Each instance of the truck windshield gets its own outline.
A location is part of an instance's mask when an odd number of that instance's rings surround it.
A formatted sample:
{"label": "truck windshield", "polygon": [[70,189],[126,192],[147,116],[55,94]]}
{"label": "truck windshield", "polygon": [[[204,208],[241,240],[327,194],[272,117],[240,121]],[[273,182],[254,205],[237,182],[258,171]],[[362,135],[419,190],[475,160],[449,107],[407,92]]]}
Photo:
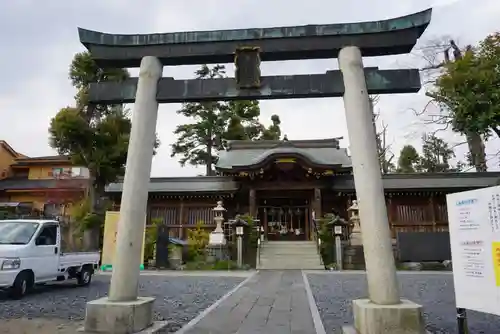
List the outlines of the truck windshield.
{"label": "truck windshield", "polygon": [[15,221],[0,221],[0,244],[9,244],[13,245],[20,244],[28,244],[37,230],[40,223],[33,222]]}

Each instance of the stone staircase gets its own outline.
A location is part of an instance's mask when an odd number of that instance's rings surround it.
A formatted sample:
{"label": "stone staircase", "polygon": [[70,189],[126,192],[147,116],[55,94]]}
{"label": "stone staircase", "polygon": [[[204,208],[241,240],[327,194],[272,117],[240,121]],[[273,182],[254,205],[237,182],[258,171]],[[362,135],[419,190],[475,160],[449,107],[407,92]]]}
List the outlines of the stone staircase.
{"label": "stone staircase", "polygon": [[266,241],[261,244],[260,255],[260,262],[257,258],[257,269],[270,269],[281,270],[292,269],[315,270],[324,270],[324,266],[321,262],[317,249],[315,241]]}

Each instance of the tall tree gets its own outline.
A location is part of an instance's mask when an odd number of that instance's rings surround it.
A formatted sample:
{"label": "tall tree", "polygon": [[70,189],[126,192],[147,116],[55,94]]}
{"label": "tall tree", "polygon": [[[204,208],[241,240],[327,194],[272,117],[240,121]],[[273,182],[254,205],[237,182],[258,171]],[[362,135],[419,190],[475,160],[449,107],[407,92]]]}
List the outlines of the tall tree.
{"label": "tall tree", "polygon": [[[204,165],[206,169],[206,175],[214,175],[214,165],[217,161],[217,152],[226,149],[228,140],[254,140],[265,136],[274,138],[276,133],[280,134],[279,126],[280,122],[279,117],[275,115],[272,118],[273,124],[268,130],[259,122],[260,110],[258,101],[241,101],[219,102],[184,103],[177,113],[186,117],[192,121],[191,123],[179,125],[174,132],[177,137],[176,142],[171,145],[171,156],[181,156],[179,162],[183,167],[187,164],[198,166]],[[198,79],[209,79],[225,77],[225,69],[223,65],[217,65],[211,68],[204,64],[199,70],[195,72]]]}
{"label": "tall tree", "polygon": [[420,172],[420,156],[414,146],[410,145],[405,145],[401,150],[399,155],[397,168],[396,171],[398,173],[404,173],[406,174]]}
{"label": "tall tree", "polygon": [[267,127],[267,129],[264,125],[261,130],[261,135],[259,139],[264,140],[279,140],[281,137],[281,121],[278,115],[272,115],[271,118],[272,124]]}
{"label": "tall tree", "polygon": [[[171,156],[181,155],[180,163],[182,167],[188,164],[196,166],[205,164],[207,176],[214,175],[213,166],[217,159],[216,154],[218,146],[222,145],[223,135],[229,120],[233,131],[240,133],[239,125],[240,125],[239,117],[229,117],[228,108],[228,104],[223,102],[184,103],[178,113],[192,120],[193,123],[178,125],[173,133],[177,136],[177,141],[171,145]],[[217,65],[211,68],[204,64],[200,69],[195,72],[198,79],[206,79],[221,78],[225,76],[225,67],[222,65]]]}
{"label": "tall tree", "polygon": [[[477,172],[482,172],[487,171],[486,156],[485,146],[483,138],[479,132],[469,131],[464,132],[466,138],[469,150],[467,157],[467,159],[470,165],[474,166]],[[449,64],[452,58],[448,55],[451,50],[455,61],[463,59],[463,53],[462,51],[453,40],[450,40],[450,48],[444,51],[445,64]],[[470,52],[472,51],[470,46],[467,46],[467,51]],[[450,108],[447,106],[448,110]]]}
{"label": "tall tree", "polygon": [[[426,123],[433,123],[442,126],[442,130],[452,126],[453,120],[453,114],[450,107],[446,103],[440,102],[436,99],[433,91],[437,81],[444,71],[446,66],[450,63],[459,60],[463,58],[463,52],[451,37],[445,37],[429,42],[421,49],[422,57],[427,63],[422,70],[422,74],[424,78],[424,84],[431,88],[426,94],[432,98],[431,103],[428,104],[424,111],[428,113],[428,107],[437,104],[440,111],[438,115],[431,115],[430,121],[426,121]],[[467,160],[478,172],[487,171],[485,147],[484,141],[488,138],[476,132],[470,132],[468,131],[463,133],[466,139],[466,141],[457,145],[468,144],[468,149]],[[465,48],[470,50],[470,46]]]}
{"label": "tall tree", "polygon": [[[461,59],[463,55],[463,51],[458,46],[452,38],[448,36],[444,36],[440,38],[428,41],[419,51],[420,56],[426,62],[421,71],[424,80],[423,84],[428,88],[427,95],[433,99],[426,105],[422,112],[416,113],[420,115],[424,114],[429,117],[423,122],[426,124],[434,124],[440,126],[435,132],[452,128],[453,118],[449,108],[446,104],[438,102],[434,97],[433,91],[437,80],[442,74],[446,65],[451,62]],[[468,145],[467,161],[479,172],[487,170],[486,161],[486,154],[484,142],[488,136],[481,136],[479,133],[469,132],[464,134],[466,140],[455,145],[455,147],[464,144]],[[435,112],[436,108],[440,111]]]}
{"label": "tall tree", "polygon": [[462,58],[446,65],[445,71],[436,83],[436,89],[431,93],[438,102],[450,107],[453,118],[453,129],[461,133],[474,132],[487,136],[491,131],[500,137],[500,32],[489,36],[481,42],[477,50],[468,49]]}
{"label": "tall tree", "polygon": [[424,134],[422,137],[422,155],[420,158],[420,168],[423,172],[430,173],[443,172],[447,172],[452,171],[450,164],[450,159],[455,156],[453,149],[448,146],[450,145],[443,140],[444,139],[438,137],[433,134],[428,135]]}
{"label": "tall tree", "polygon": [[[89,86],[91,82],[114,81],[121,81],[129,77],[128,71],[121,69],[100,69],[87,52],[76,54],[70,66],[69,76],[77,92],[75,99],[75,106],[62,108],[50,122],[49,131],[49,144],[61,154],[69,156],[75,165],[87,167],[90,172],[91,185],[89,191],[90,211],[83,222],[84,237],[86,248],[98,248],[101,225],[104,219],[104,190],[106,185],[117,180],[124,172],[127,154],[131,123],[127,113],[121,105],[91,105],[87,103]],[[159,144],[158,140],[155,145]]]}
{"label": "tall tree", "polygon": [[219,134],[222,140],[218,142],[218,150],[225,149],[228,140],[248,140],[256,138],[262,132],[262,126],[257,119],[260,115],[260,107],[258,101],[242,100],[244,101],[232,101],[226,104],[226,114],[227,120],[223,129],[223,133]]}

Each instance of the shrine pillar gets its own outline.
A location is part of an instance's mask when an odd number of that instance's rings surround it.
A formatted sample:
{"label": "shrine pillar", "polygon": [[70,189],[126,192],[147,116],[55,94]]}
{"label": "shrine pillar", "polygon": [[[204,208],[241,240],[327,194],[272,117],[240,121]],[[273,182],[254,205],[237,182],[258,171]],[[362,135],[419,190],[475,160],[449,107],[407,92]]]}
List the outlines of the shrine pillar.
{"label": "shrine pillar", "polygon": [[132,124],[123,187],[120,211],[120,218],[117,231],[116,249],[110,286],[109,297],[98,299],[87,303],[86,316],[84,326],[84,331],[103,333],[133,333],[141,331],[151,326],[154,298],[148,297],[138,297],[138,287],[140,271],[142,242],[143,243],[150,177],[154,147],[158,109],[158,103],[156,98],[158,82],[162,75],[163,66],[156,57],[147,56],[143,58],[141,62],[135,102],[132,117]]}
{"label": "shrine pillar", "polygon": [[256,190],[254,189],[250,189],[249,192],[249,213],[251,217],[255,218],[257,214],[256,201]]}
{"label": "shrine pillar", "polygon": [[[354,46],[346,46],[339,53],[339,66],[343,76],[345,113],[348,130],[356,194],[359,204],[359,216],[362,227],[361,231],[365,259],[369,298],[353,300],[353,309],[355,328],[358,334],[395,334],[399,333],[424,334],[421,306],[406,300],[401,300],[395,265],[381,173],[379,164],[373,120],[364,71],[361,52],[359,48]],[[348,333],[352,328],[346,328],[343,332]]]}

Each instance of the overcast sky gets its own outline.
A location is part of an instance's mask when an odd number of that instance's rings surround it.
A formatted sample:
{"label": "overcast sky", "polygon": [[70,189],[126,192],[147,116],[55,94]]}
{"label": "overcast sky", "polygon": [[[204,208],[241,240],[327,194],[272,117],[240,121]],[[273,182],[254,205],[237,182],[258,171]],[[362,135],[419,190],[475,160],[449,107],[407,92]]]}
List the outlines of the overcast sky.
{"label": "overcast sky", "polygon": [[[77,27],[112,33],[147,33],[314,24],[324,24],[386,19],[411,13],[436,5],[432,21],[421,42],[445,35],[452,35],[462,45],[476,43],[490,33],[500,30],[500,0],[356,0],[342,1],[320,0],[295,1],[285,0],[254,1],[246,0],[190,0],[176,1],[154,0],[89,0],[85,1],[45,0],[0,0],[0,68],[2,75],[0,82],[0,111],[2,118],[0,138],[10,143],[17,151],[30,156],[50,155],[56,153],[49,147],[47,130],[49,122],[61,107],[72,105],[75,92],[68,79],[68,67],[75,53],[85,50],[78,40]],[[310,139],[343,136],[342,146],[348,147],[347,132],[342,98],[330,98],[261,102],[261,121],[268,124],[271,115],[276,113],[281,117],[283,133],[287,134],[289,139]],[[421,110],[426,102],[422,91],[418,94],[382,96],[376,108],[381,111],[381,119],[387,124],[392,148],[396,153],[406,142],[420,146],[420,134],[431,129],[409,109]],[[180,104],[161,105],[157,128],[162,144],[153,162],[152,176],[182,176],[201,174],[204,169],[180,168],[176,158],[170,158],[170,144],[174,142],[173,131],[175,126],[187,121],[175,113]],[[262,68],[263,75],[319,73],[338,68],[337,60],[321,60],[263,63]],[[386,68],[406,68],[419,65],[417,57],[407,55],[394,57],[365,59],[365,65]],[[163,75],[178,78],[191,78],[196,66],[165,67]],[[498,159],[491,157],[500,147],[496,142],[487,143],[491,166],[498,170]],[[439,133],[457,144],[461,139],[449,133]],[[461,158],[465,148],[458,148],[457,155]],[[228,65],[230,74],[234,68]]]}

